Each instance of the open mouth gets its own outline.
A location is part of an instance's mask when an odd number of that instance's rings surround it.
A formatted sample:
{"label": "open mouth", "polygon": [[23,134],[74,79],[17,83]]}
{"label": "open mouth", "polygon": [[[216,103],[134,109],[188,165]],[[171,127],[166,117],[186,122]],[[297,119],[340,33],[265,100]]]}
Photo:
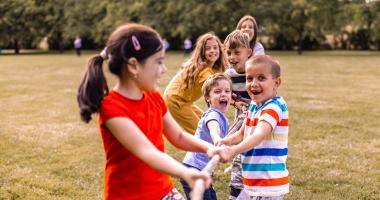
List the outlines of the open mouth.
{"label": "open mouth", "polygon": [[255,91],[251,93],[253,93],[253,95],[258,95],[262,93],[262,91]]}
{"label": "open mouth", "polygon": [[228,101],[226,100],[221,100],[220,99],[219,104],[223,106],[227,106],[228,105]]}
{"label": "open mouth", "polygon": [[233,66],[235,66],[239,63],[237,62],[231,62],[229,63]]}

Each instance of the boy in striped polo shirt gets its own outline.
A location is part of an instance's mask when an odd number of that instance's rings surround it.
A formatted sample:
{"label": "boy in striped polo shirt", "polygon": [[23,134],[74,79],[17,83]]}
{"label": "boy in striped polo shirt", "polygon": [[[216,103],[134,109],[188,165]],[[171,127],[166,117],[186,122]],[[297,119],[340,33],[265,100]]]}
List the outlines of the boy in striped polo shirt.
{"label": "boy in striped polo shirt", "polygon": [[247,61],[246,66],[246,88],[252,100],[242,128],[235,133],[221,140],[217,145],[232,145],[224,153],[223,159],[231,160],[237,153],[242,155],[242,171],[244,189],[240,194],[237,199],[282,199],[284,194],[289,192],[288,172],[286,168],[286,160],[288,152],[288,112],[285,100],[280,96],[277,95],[277,90],[281,83],[279,63],[269,56],[261,55],[263,56],[257,56]]}

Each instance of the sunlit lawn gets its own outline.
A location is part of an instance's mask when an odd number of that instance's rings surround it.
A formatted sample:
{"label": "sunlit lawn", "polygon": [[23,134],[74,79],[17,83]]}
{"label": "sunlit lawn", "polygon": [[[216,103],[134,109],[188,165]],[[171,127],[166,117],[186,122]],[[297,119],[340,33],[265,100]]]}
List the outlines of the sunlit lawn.
{"label": "sunlit lawn", "polygon": [[[380,95],[380,52],[307,52],[300,56],[292,52],[268,52],[280,61],[283,71],[282,84],[279,93],[287,100],[290,114],[289,154],[288,167],[290,172],[291,190],[286,199],[380,199],[380,104],[378,99]],[[0,55],[0,199],[102,199],[104,156],[101,140],[95,120],[86,125],[80,121],[75,97],[77,86],[83,72],[89,53],[77,58],[73,53],[62,54],[19,55]],[[214,183],[219,199],[227,199],[229,175],[222,172],[227,165],[220,165],[214,176]],[[183,53],[169,53],[167,60],[168,71],[162,81],[162,90],[177,71],[184,60]],[[181,162],[185,153],[167,145],[167,152]],[[110,86],[114,81],[113,77],[109,76]],[[198,103],[205,108],[202,98]]]}

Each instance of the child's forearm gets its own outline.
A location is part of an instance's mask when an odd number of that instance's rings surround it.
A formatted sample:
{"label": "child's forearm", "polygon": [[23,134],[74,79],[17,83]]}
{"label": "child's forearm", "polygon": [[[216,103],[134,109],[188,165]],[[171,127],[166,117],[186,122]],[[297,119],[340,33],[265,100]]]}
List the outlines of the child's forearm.
{"label": "child's forearm", "polygon": [[186,167],[168,155],[156,149],[153,149],[146,151],[142,154],[142,158],[146,164],[147,164],[158,171],[159,171],[166,174],[177,177],[183,177],[183,173],[186,171]]}
{"label": "child's forearm", "polygon": [[225,140],[227,140],[228,145],[232,145],[240,143],[243,139],[244,135],[244,126],[242,126],[239,130],[232,134],[226,137]]}
{"label": "child's forearm", "polygon": [[207,152],[209,148],[213,147],[213,145],[201,140],[186,132],[180,127],[172,117],[169,112],[164,116],[164,134],[171,144],[178,148],[186,151],[199,152]]}
{"label": "child's forearm", "polygon": [[220,133],[220,125],[216,120],[212,120],[208,122],[207,121],[207,126],[209,130],[211,138],[212,138],[213,144],[215,144],[221,140]]}
{"label": "child's forearm", "polygon": [[269,124],[269,123],[264,122],[260,122],[257,126],[254,134],[253,134],[249,136],[240,143],[237,145],[231,147],[231,149],[233,156],[237,156],[236,155],[250,150],[254,147],[258,145],[272,130],[272,128]]}
{"label": "child's forearm", "polygon": [[212,148],[213,146],[213,145],[207,142],[197,138],[190,134],[184,131],[183,131],[175,142],[172,142],[172,144],[176,146],[178,148],[182,149],[186,151],[197,152],[207,152],[209,148]]}

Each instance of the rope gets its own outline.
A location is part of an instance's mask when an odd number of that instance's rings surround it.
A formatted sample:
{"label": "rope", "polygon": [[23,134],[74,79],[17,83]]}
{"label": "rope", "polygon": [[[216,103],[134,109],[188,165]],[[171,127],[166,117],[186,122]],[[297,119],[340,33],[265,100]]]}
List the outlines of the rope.
{"label": "rope", "polygon": [[[190,195],[191,195],[191,200],[203,200],[203,195],[206,188],[205,187],[205,183],[203,179],[197,179],[194,184],[194,187]],[[206,172],[210,175],[211,175],[216,167],[220,160],[220,156],[218,155],[214,155],[203,170],[202,171]]]}

